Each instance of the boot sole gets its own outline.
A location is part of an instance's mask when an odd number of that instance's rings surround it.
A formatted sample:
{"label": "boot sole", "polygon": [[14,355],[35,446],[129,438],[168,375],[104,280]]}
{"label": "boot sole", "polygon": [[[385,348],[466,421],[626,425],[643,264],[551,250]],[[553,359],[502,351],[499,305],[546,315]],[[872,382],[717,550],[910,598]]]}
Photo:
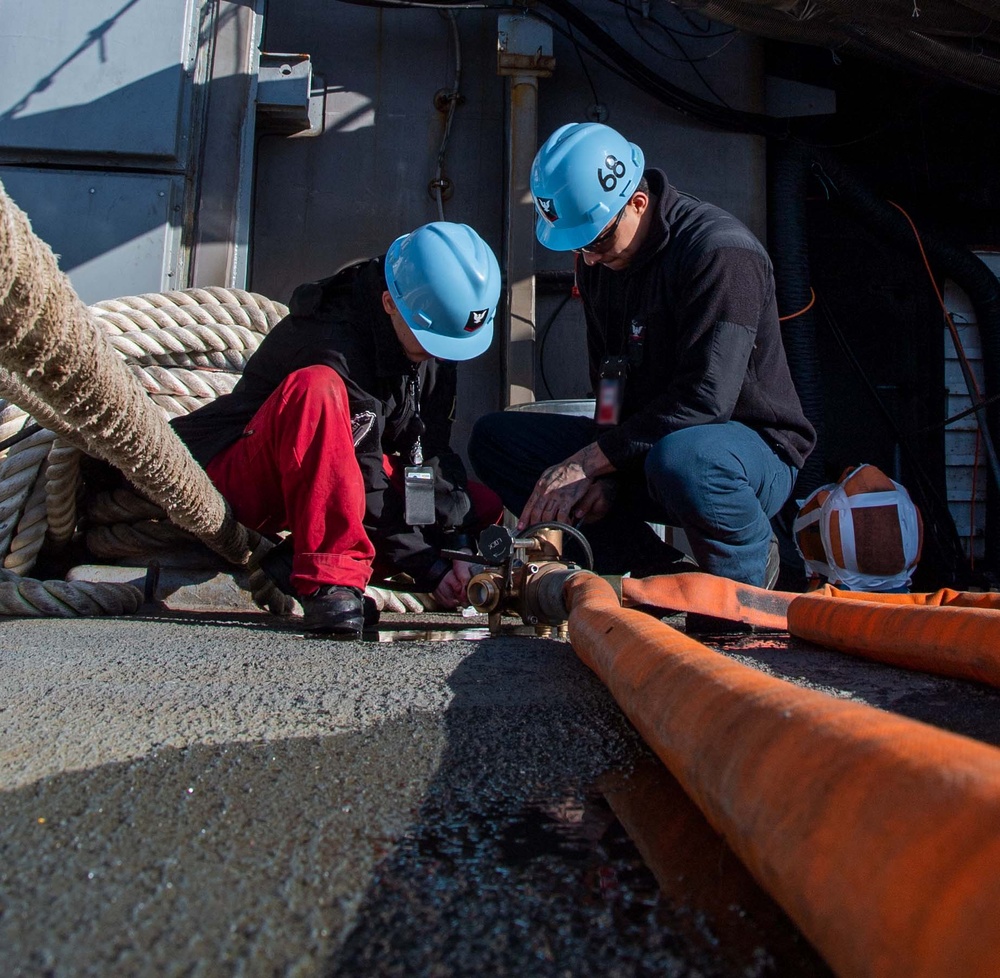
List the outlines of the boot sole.
{"label": "boot sole", "polygon": [[352,626],[344,628],[338,626],[336,629],[328,628],[321,628],[305,629],[303,633],[305,638],[312,638],[334,640],[360,640],[363,634],[363,630],[360,623],[356,628]]}

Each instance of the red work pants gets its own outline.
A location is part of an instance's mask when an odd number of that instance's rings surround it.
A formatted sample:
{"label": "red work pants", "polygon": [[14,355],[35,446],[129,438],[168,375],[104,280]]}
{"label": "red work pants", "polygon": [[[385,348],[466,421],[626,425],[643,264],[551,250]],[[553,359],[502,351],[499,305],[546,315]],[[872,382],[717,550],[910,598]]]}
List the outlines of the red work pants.
{"label": "red work pants", "polygon": [[335,584],[364,588],[370,579],[374,549],[363,527],[367,493],[354,452],[349,403],[343,379],[330,367],[315,365],[290,373],[254,415],[240,439],[213,458],[206,468],[209,476],[231,506],[238,522],[269,536],[289,529],[295,544],[291,582],[301,596],[310,593],[320,585]]}

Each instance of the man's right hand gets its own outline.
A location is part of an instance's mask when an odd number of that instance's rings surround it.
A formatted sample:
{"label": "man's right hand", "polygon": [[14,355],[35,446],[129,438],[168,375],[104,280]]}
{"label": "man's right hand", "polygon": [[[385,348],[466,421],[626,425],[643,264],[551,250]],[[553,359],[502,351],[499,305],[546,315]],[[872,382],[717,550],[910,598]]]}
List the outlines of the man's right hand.
{"label": "man's right hand", "polygon": [[[596,442],[581,449],[565,460],[546,469],[539,478],[518,519],[517,530],[521,532],[526,526],[546,522],[578,523],[597,503],[595,497],[591,495],[595,483],[602,476],[612,473],[615,469]],[[573,515],[589,495],[583,517]]]}
{"label": "man's right hand", "polygon": [[574,525],[578,523],[593,523],[605,517],[609,511],[617,494],[617,486],[613,478],[600,478],[591,483],[583,496],[572,509],[571,515]]}

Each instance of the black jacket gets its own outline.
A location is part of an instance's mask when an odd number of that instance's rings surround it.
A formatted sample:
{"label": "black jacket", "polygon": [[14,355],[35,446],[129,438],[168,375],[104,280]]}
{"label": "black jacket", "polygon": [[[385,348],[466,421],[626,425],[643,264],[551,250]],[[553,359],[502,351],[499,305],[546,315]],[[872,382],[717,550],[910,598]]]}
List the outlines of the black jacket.
{"label": "black jacket", "polygon": [[763,247],[745,226],[724,210],[674,190],[662,169],[644,172],[657,204],[648,236],[630,265],[620,272],[580,263],[578,281],[585,307],[591,374],[596,390],[598,369],[604,357],[624,355],[630,359],[619,425],[602,432],[596,440],[612,464],[621,470],[640,463],[652,445],[669,433],[689,426],[735,420],[759,432],[787,462],[800,468],[815,444],[815,430],[805,417],[788,368],[778,320],[772,265]]}
{"label": "black jacket", "polygon": [[[345,380],[354,431],[355,453],[367,490],[364,526],[376,550],[378,564],[409,575],[416,590],[432,590],[451,566],[420,529],[405,524],[403,496],[392,486],[383,469],[382,455],[400,455],[404,466],[411,464],[411,449],[420,434],[425,464],[434,468],[437,527],[427,527],[428,536],[464,529],[472,517],[463,462],[449,445],[456,395],[456,364],[432,359],[417,365],[406,357],[380,301],[385,287],[383,256],[350,266],[326,280],[299,286],[291,297],[290,314],[273,328],[247,363],[242,376],[232,392],[170,423],[202,466],[240,437],[254,414],[288,373],[319,363],[333,368]],[[414,409],[419,388],[419,413]]]}

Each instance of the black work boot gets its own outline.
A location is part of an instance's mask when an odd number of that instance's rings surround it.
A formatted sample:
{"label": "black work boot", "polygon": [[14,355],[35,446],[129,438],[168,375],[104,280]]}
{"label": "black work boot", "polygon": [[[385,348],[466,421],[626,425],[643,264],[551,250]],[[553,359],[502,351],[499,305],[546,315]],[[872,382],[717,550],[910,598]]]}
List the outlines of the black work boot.
{"label": "black work boot", "polygon": [[765,572],[765,589],[770,590],[774,589],[781,569],[780,560],[779,542],[776,534],[772,531],[769,543],[769,548]]}
{"label": "black work boot", "polygon": [[332,638],[347,639],[360,639],[365,623],[365,605],[363,592],[355,587],[340,585],[325,585],[320,587],[311,595],[298,598],[304,610],[303,630],[315,635],[326,635]]}
{"label": "black work boot", "polygon": [[[328,585],[320,588],[309,597],[303,597],[298,594],[291,582],[293,567],[294,545],[291,537],[287,537],[269,551],[260,562],[260,570],[285,594],[296,598],[302,605],[305,612],[305,630],[320,633],[339,633],[340,629],[327,627],[322,624],[310,626],[309,604],[323,596],[323,591],[342,590],[362,595],[362,610],[363,627],[368,628],[374,627],[379,622],[380,612],[374,600],[358,589],[346,586]],[[322,620],[327,617],[325,613],[319,611],[316,616]],[[351,637],[349,628],[344,637]],[[345,597],[344,602],[350,600]]]}

